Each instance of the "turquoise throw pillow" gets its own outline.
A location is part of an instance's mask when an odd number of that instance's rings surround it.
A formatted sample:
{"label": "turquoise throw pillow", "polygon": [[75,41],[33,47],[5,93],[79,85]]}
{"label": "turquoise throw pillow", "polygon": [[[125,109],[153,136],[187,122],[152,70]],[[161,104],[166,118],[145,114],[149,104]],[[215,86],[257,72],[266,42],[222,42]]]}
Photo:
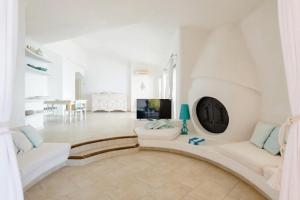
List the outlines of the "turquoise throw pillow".
{"label": "turquoise throw pillow", "polygon": [[153,129],[160,129],[173,128],[173,127],[168,120],[160,119],[162,120],[156,120],[149,122],[145,124],[144,128],[148,130]]}
{"label": "turquoise throw pillow", "polygon": [[263,147],[270,134],[274,128],[275,126],[273,125],[261,122],[258,122],[256,126],[253,134],[250,140],[250,141],[258,147],[260,148],[264,148]]}
{"label": "turquoise throw pillow", "polygon": [[271,133],[269,137],[264,145],[264,149],[265,149],[269,152],[274,155],[278,155],[280,152],[280,146],[278,141],[278,137],[280,128],[278,127],[276,127]]}
{"label": "turquoise throw pillow", "polygon": [[31,126],[25,126],[20,129],[27,137],[30,141],[34,147],[38,147],[43,143],[43,139],[40,135],[36,130],[36,129]]}
{"label": "turquoise throw pillow", "polygon": [[145,124],[145,129],[149,129],[147,130],[152,129],[153,129],[157,126],[159,125],[159,121],[157,120],[153,120],[155,121],[151,121]]}

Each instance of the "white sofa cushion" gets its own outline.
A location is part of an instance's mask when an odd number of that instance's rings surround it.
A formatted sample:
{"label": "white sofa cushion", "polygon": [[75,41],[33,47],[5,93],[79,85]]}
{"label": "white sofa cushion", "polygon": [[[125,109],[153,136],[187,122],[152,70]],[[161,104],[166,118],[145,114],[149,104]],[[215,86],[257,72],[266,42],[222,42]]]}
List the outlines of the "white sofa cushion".
{"label": "white sofa cushion", "polygon": [[255,146],[255,145],[248,141],[244,142],[242,142],[226,144],[219,146],[218,149],[221,153],[237,161],[258,173],[262,175],[263,175],[263,168],[266,167],[276,167],[279,165],[280,161],[280,156],[276,156],[272,155],[263,149],[261,149]]}
{"label": "white sofa cushion", "polygon": [[32,143],[29,140],[22,132],[18,131],[11,131],[13,140],[15,145],[16,145],[20,152],[20,153],[24,153],[30,151],[33,147]]}
{"label": "white sofa cushion", "polygon": [[250,140],[250,141],[258,147],[261,148],[263,148],[264,145],[272,131],[275,127],[273,124],[264,123],[262,122],[258,122],[256,125],[255,129]]}
{"label": "white sofa cushion", "polygon": [[135,127],[135,132],[138,136],[139,139],[152,140],[172,140],[176,138],[180,133],[180,128],[178,127],[162,129],[146,129],[143,127],[137,127],[136,129]]}
{"label": "white sofa cushion", "polygon": [[[51,163],[60,164],[55,161],[58,159],[60,159],[60,162],[65,162],[67,159],[69,154],[70,148],[70,144],[64,143],[43,143],[40,147],[32,149],[32,150],[25,153],[19,154],[18,154],[17,158],[22,178],[22,180],[27,179],[29,176],[32,180],[33,179],[38,177],[31,177],[34,173],[34,176],[38,176],[54,167]],[[34,172],[39,171],[40,171],[41,174],[37,174]],[[39,170],[41,167],[44,170]],[[62,156],[64,160],[61,160]]]}
{"label": "white sofa cushion", "polygon": [[267,179],[272,178],[270,177],[274,174],[278,171],[278,167],[264,167],[263,170],[263,176]]}
{"label": "white sofa cushion", "polygon": [[38,133],[36,129],[29,125],[27,126],[22,127],[21,126],[20,131],[24,133],[33,145],[34,147],[38,147],[43,143],[43,139],[39,133]]}
{"label": "white sofa cushion", "polygon": [[274,155],[278,155],[280,152],[280,147],[281,147],[279,143],[278,137],[280,132],[280,127],[276,127],[271,133],[269,137],[264,145],[264,147],[262,147],[270,153]]}

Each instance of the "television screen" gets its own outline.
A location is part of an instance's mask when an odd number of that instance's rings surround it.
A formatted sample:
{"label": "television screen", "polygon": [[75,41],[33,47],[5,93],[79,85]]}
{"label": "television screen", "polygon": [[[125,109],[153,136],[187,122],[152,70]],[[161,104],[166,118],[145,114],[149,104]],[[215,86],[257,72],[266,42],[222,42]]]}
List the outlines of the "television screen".
{"label": "television screen", "polygon": [[137,99],[137,119],[171,119],[172,114],[171,101],[170,99]]}

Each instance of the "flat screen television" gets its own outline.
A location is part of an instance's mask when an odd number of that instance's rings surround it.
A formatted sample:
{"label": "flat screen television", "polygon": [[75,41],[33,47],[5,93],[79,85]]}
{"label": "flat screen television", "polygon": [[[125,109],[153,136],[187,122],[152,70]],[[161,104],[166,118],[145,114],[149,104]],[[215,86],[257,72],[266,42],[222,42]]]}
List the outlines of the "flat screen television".
{"label": "flat screen television", "polygon": [[170,99],[137,99],[137,119],[171,119],[172,117],[172,104]]}

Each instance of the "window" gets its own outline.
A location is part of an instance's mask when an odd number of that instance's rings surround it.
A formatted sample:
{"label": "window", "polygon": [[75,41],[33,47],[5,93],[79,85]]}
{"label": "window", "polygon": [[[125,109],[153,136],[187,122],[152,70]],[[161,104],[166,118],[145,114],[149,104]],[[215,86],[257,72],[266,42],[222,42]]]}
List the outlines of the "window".
{"label": "window", "polygon": [[163,73],[162,80],[162,98],[167,98],[167,72],[164,71]]}
{"label": "window", "polygon": [[173,117],[176,118],[177,118],[177,97],[176,99],[177,95],[177,89],[176,85],[177,87],[176,74],[177,74],[176,65],[174,65],[174,67],[172,69],[172,101],[173,113]]}
{"label": "window", "polygon": [[162,78],[160,78],[162,77],[158,78],[158,92],[159,98],[162,98],[162,89],[163,91],[162,84]]}

